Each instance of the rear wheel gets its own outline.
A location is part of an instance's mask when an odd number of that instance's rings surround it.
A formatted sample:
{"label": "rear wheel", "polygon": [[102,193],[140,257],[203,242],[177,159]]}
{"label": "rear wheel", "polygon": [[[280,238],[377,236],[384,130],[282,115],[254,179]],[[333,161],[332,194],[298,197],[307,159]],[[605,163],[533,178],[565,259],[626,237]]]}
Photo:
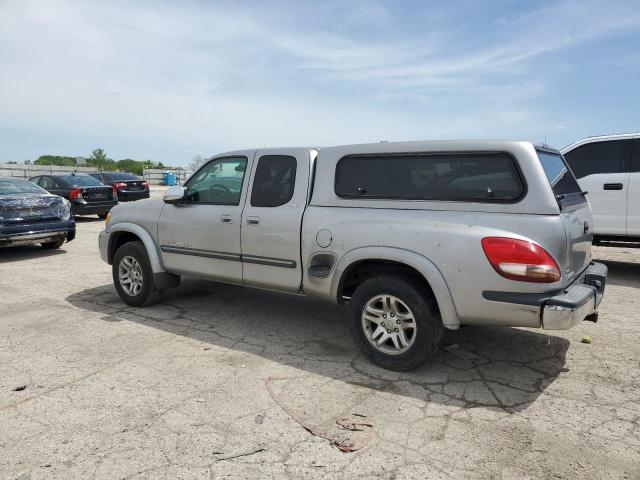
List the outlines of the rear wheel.
{"label": "rear wheel", "polygon": [[113,257],[112,274],[114,284],[119,295],[124,301],[130,305],[139,307],[148,305],[154,303],[159,300],[162,291],[156,288],[153,277],[153,273],[146,250],[142,242],[127,242],[118,249]]}
{"label": "rear wheel", "polygon": [[423,363],[434,355],[442,339],[443,329],[435,303],[430,294],[411,278],[383,275],[366,280],[355,290],[350,303],[350,330],[356,344],[374,363],[386,369],[400,371],[413,369]]}
{"label": "rear wheel", "polygon": [[57,249],[61,247],[64,243],[66,238],[62,237],[61,237],[57,239],[56,240],[40,244],[43,249]]}

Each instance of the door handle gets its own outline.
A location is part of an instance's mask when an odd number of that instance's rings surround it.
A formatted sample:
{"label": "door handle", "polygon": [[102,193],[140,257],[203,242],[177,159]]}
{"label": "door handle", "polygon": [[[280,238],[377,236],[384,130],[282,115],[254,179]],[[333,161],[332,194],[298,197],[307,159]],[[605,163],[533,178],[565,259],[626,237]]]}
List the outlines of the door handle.
{"label": "door handle", "polygon": [[230,215],[222,215],[220,218],[222,223],[233,223],[233,217]]}
{"label": "door handle", "polygon": [[246,223],[252,225],[257,225],[261,222],[260,221],[259,217],[253,216],[248,216],[246,220]]}
{"label": "door handle", "polygon": [[623,188],[623,184],[621,183],[606,183],[603,185],[603,189],[606,190],[622,190]]}

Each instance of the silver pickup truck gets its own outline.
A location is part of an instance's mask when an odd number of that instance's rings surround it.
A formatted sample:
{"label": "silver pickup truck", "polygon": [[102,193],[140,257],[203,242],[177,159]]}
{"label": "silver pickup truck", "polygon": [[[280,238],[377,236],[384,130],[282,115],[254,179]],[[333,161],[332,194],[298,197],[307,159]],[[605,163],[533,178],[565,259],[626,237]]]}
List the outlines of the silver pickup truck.
{"label": "silver pickup truck", "polygon": [[353,145],[324,148],[275,148],[229,152],[212,157],[181,186],[168,188],[162,201],[144,200],[114,207],[98,240],[102,259],[112,265],[113,280],[119,296],[130,305],[143,306],[157,300],[164,289],[178,286],[183,275],[310,296],[349,306],[349,328],[356,343],[373,362],[388,369],[405,370],[416,367],[435,353],[445,329],[456,329],[463,325],[496,325],[566,330],[582,320],[595,320],[605,287],[607,268],[591,261],[592,217],[584,194],[558,151],[515,141],[435,141]]}

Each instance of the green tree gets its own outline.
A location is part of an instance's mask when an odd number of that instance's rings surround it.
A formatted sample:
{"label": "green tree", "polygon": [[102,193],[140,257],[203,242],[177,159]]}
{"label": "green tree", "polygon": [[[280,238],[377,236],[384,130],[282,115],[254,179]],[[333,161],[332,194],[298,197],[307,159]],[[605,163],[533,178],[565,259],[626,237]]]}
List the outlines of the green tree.
{"label": "green tree", "polygon": [[76,166],[76,161],[75,157],[64,156],[48,155],[43,155],[34,161],[34,165],[43,165],[66,166]]}
{"label": "green tree", "polygon": [[99,148],[92,150],[92,154],[90,158],[91,160],[97,163],[104,163],[109,159],[103,149]]}
{"label": "green tree", "polygon": [[116,170],[116,162],[109,158],[102,148],[98,148],[93,150],[92,154],[87,160],[87,165],[95,167],[101,170]]}
{"label": "green tree", "polygon": [[144,166],[143,162],[130,159],[121,159],[116,162],[116,166],[118,170],[129,172],[138,175],[142,175]]}

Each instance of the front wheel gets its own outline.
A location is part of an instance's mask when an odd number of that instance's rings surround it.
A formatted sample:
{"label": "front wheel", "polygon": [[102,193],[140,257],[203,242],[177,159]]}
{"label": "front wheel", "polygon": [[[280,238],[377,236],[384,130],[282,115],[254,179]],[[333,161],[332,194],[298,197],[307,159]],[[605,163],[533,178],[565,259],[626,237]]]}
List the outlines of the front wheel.
{"label": "front wheel", "polygon": [[442,339],[443,327],[434,301],[426,290],[416,281],[409,277],[402,277],[383,275],[366,280],[356,289],[351,299],[349,320],[351,333],[357,346],[376,364],[386,369],[400,371],[410,370],[423,363],[434,355]]}
{"label": "front wheel", "polygon": [[161,297],[161,290],[157,289],[154,283],[153,274],[145,247],[141,242],[129,242],[120,247],[116,252],[113,259],[112,270],[112,275],[115,287],[119,295],[127,304],[138,307],[145,306],[156,302]]}

